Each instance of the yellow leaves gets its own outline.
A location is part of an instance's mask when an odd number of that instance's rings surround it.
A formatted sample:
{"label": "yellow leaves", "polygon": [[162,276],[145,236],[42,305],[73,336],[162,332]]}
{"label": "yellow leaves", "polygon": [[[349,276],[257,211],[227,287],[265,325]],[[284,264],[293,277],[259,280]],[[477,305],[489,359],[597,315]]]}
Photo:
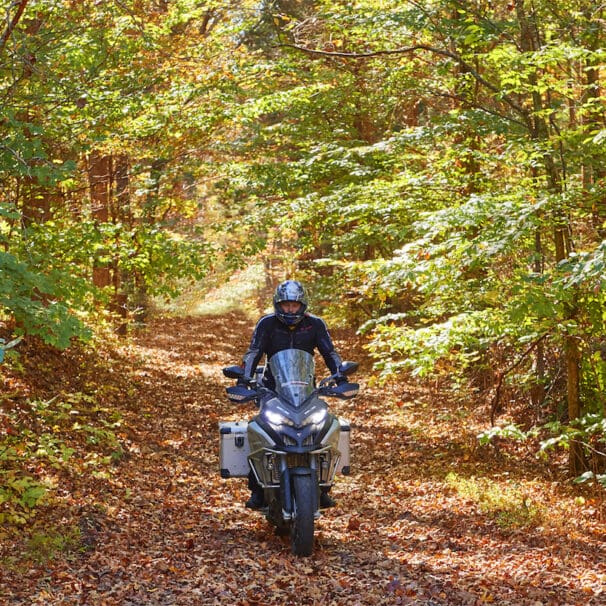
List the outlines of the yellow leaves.
{"label": "yellow leaves", "polygon": [[273,22],[276,27],[280,27],[287,23],[291,21],[290,17],[288,15],[284,14],[280,14],[273,17]]}

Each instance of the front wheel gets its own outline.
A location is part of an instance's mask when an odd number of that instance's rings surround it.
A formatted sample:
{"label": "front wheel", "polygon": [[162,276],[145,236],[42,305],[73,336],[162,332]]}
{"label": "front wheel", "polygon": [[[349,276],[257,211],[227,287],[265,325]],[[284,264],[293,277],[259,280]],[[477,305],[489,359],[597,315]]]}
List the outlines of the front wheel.
{"label": "front wheel", "polygon": [[291,545],[292,553],[298,556],[310,556],[313,550],[314,534],[315,495],[317,489],[311,475],[295,475],[293,478],[293,486],[294,514],[291,527]]}

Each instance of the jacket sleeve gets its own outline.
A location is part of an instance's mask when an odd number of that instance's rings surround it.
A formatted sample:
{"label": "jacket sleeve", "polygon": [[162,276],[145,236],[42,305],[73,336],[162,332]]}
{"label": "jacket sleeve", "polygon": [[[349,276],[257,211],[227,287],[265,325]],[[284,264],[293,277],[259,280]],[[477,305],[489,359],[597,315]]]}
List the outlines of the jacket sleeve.
{"label": "jacket sleeve", "polygon": [[333,374],[337,373],[342,361],[341,357],[336,351],[325,322],[321,318],[317,318],[318,328],[317,347],[331,373]]}
{"label": "jacket sleeve", "polygon": [[244,373],[246,377],[254,378],[254,374],[257,366],[267,349],[266,345],[268,337],[268,332],[263,317],[257,324],[253,333],[248,351],[243,355],[242,365],[244,369]]}

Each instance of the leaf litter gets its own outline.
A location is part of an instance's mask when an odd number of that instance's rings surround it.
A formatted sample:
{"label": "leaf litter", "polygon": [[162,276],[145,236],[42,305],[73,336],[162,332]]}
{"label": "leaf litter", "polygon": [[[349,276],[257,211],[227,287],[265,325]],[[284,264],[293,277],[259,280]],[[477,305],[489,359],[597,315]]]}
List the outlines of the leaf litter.
{"label": "leaf litter", "polygon": [[[242,506],[248,495],[245,479],[221,479],[218,472],[218,421],[249,418],[253,407],[238,408],[226,401],[221,367],[238,362],[248,343],[252,325],[244,316],[229,313],[221,317],[159,318],[112,354],[112,373],[98,372],[104,390],[123,417],[120,439],[125,454],[107,477],[74,476],[57,495],[57,506],[40,512],[39,517],[61,515],[79,528],[80,549],[39,563],[20,554],[19,538],[4,536],[3,567],[0,579],[0,602],[13,605],[64,604],[105,606],[234,605],[469,605],[598,605],[606,600],[606,564],[601,502],[589,499],[580,506],[566,483],[553,481],[541,468],[474,447],[474,420],[454,414],[462,405],[420,386],[373,386],[361,339],[349,331],[332,331],[342,356],[361,361],[361,395],[352,401],[332,403],[334,411],[352,422],[352,476],[339,478],[332,492],[338,504],[317,521],[315,550],[311,559],[292,556],[287,538],[276,536],[261,515]],[[483,477],[505,493],[514,486],[520,512],[532,506],[544,514],[521,524],[511,508],[497,513],[477,497],[487,491]],[[56,368],[67,375],[73,370],[58,361]],[[52,360],[45,365],[52,372]]]}

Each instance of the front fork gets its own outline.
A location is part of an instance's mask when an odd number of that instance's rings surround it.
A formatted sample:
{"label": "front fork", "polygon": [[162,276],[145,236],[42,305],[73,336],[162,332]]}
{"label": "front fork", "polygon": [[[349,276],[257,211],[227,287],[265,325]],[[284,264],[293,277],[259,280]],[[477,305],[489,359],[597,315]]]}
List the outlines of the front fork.
{"label": "front fork", "polygon": [[267,502],[272,500],[271,492],[280,499],[282,517],[286,521],[292,520],[295,513],[295,500],[293,496],[293,476],[298,475],[310,476],[312,480],[311,485],[315,487],[312,504],[315,518],[320,518],[319,498],[320,488],[332,485],[337,465],[340,457],[334,454],[334,446],[327,444],[319,449],[305,454],[298,465],[289,467],[288,462],[289,454],[266,446],[249,456],[251,463],[251,468],[258,484],[265,489]]}
{"label": "front fork", "polygon": [[312,505],[314,512],[314,519],[320,518],[319,501],[319,489],[316,470],[311,467],[296,467],[290,468],[284,466],[281,473],[280,482],[280,495],[282,506],[282,516],[285,521],[292,520],[295,513],[294,499],[292,492],[293,483],[292,478],[296,476],[307,476],[311,477],[311,483],[315,488],[314,492],[312,496],[313,500]]}

